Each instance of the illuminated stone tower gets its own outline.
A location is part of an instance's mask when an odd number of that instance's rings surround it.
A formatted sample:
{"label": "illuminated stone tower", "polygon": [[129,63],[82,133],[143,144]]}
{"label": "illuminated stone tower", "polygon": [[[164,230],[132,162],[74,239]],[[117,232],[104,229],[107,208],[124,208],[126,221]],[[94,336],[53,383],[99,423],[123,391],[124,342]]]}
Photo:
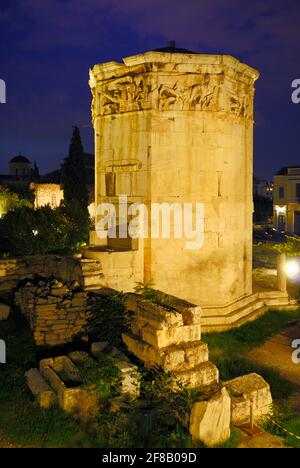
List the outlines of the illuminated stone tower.
{"label": "illuminated stone tower", "polygon": [[129,203],[142,202],[150,208],[150,203],[204,203],[204,243],[201,249],[186,249],[186,239],[149,238],[139,242],[138,249],[142,250],[144,280],[153,282],[155,288],[202,306],[205,314],[216,316],[226,314],[252,294],[252,234],[253,116],[254,84],[260,73],[231,56],[195,54],[182,49],[166,48],[125,58],[122,63],[112,62],[95,65],[90,72],[90,85],[93,95],[92,116],[95,133],[96,179],[96,206],[103,201],[117,203],[119,195],[127,194]]}

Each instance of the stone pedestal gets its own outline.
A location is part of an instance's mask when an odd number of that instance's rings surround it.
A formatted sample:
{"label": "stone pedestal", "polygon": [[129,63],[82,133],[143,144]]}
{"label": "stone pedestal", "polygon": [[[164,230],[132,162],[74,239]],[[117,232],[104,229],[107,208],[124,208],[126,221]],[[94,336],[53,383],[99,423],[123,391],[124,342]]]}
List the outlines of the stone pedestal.
{"label": "stone pedestal", "polygon": [[131,324],[131,334],[123,334],[123,339],[129,350],[149,367],[159,366],[166,372],[171,371],[175,380],[192,387],[203,387],[218,383],[219,377],[218,369],[210,362],[207,344],[201,341],[201,308],[180,300],[176,303],[176,298],[172,297],[167,302],[173,306],[172,310],[145,299],[141,295],[128,293],[127,298],[127,308],[133,314]]}
{"label": "stone pedestal", "polygon": [[286,264],[286,254],[284,253],[279,253],[277,256],[277,284],[278,290],[284,293],[288,292],[287,291],[287,287],[286,270],[285,272]]}

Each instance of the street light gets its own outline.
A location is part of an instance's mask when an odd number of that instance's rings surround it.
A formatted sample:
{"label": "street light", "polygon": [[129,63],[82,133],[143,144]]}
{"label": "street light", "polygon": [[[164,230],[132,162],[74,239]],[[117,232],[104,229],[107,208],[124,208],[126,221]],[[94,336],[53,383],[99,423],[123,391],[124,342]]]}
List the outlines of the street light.
{"label": "street light", "polygon": [[293,279],[295,278],[299,275],[300,271],[300,267],[298,262],[295,260],[291,260],[286,263],[285,270],[287,277],[291,278],[289,279]]}

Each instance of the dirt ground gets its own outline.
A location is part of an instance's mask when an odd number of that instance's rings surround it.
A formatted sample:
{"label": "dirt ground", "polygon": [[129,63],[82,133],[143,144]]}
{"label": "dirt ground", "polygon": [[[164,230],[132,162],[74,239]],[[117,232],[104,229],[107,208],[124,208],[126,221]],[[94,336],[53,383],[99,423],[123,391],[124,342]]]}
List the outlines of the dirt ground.
{"label": "dirt ground", "polygon": [[300,339],[300,324],[296,324],[285,329],[280,333],[272,337],[259,347],[252,350],[248,353],[248,357],[252,360],[260,364],[270,367],[276,368],[281,375],[292,382],[297,387],[295,393],[288,399],[296,411],[300,413],[300,361],[298,364],[293,362],[292,355],[295,350],[292,346],[292,342],[297,339]]}

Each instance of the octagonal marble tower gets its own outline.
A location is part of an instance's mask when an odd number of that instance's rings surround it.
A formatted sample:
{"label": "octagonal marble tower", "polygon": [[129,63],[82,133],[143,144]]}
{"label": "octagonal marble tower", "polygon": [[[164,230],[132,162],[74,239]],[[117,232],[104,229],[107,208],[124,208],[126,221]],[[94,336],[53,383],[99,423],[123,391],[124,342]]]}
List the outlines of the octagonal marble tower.
{"label": "octagonal marble tower", "polygon": [[151,203],[204,203],[204,243],[200,249],[186,249],[186,239],[147,238],[139,243],[138,249],[142,250],[144,281],[153,281],[154,287],[201,306],[215,316],[252,294],[252,233],[253,115],[254,83],[260,73],[229,55],[211,55],[197,54],[183,50],[166,48],[125,58],[122,63],[112,62],[95,65],[90,71],[90,86],[93,94],[92,117],[95,133],[96,177],[96,206],[103,201],[117,204],[119,195],[128,195],[128,203],[143,202],[150,210]]}

